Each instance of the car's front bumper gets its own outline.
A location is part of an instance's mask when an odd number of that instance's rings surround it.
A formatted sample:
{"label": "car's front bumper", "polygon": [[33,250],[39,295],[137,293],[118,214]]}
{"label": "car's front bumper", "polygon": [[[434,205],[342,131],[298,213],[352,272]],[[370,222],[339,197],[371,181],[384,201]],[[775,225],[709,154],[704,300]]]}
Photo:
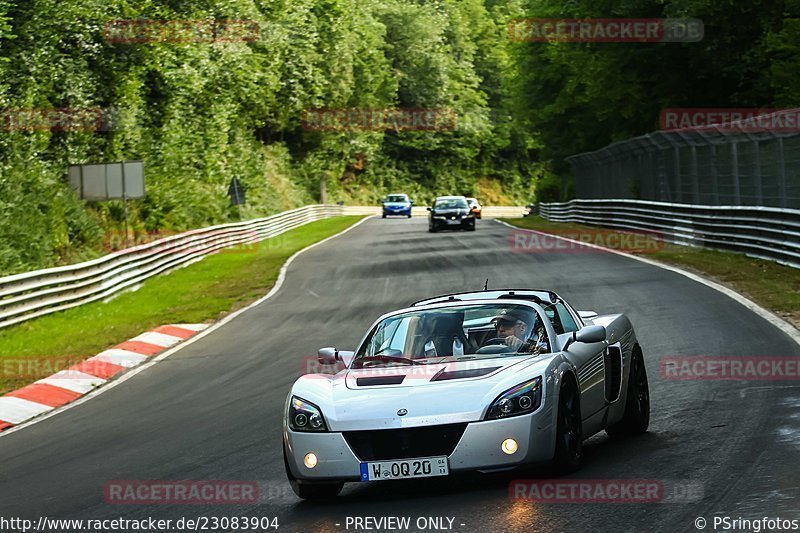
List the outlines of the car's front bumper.
{"label": "car's front bumper", "polygon": [[[469,423],[454,450],[448,457],[450,471],[485,471],[512,468],[525,464],[542,463],[553,458],[555,439],[555,419],[550,404],[546,403],[533,414],[504,419]],[[293,477],[301,481],[326,480],[359,481],[361,459],[354,453],[341,432],[312,433],[296,432],[284,427],[284,443],[287,454],[287,462]],[[516,439],[518,446],[516,453],[509,455],[501,451],[501,443],[508,438]],[[318,463],[314,469],[306,468],[303,462],[305,455],[312,452],[318,457]]]}
{"label": "car's front bumper", "polygon": [[411,213],[411,208],[399,208],[395,209],[389,208],[383,208],[383,215],[388,216],[409,216]]}
{"label": "car's front bumper", "polygon": [[435,217],[430,219],[430,225],[435,228],[440,229],[451,229],[455,230],[464,229],[475,227],[475,217],[471,216],[461,218],[443,217]]}

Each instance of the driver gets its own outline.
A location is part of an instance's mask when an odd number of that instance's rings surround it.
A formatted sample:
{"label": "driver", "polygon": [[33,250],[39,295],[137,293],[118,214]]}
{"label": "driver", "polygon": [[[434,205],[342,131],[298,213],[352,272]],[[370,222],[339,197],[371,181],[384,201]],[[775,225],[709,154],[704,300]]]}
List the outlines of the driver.
{"label": "driver", "polygon": [[495,344],[505,344],[516,351],[523,345],[528,327],[525,314],[513,309],[503,311],[492,319],[496,329],[496,336],[485,342],[483,346]]}
{"label": "driver", "polygon": [[510,309],[502,312],[492,319],[496,329],[496,336],[484,342],[483,346],[502,344],[509,346],[513,351],[524,352],[531,351],[537,353],[546,353],[550,351],[546,339],[546,334],[542,326],[535,328],[535,334],[528,338],[529,325],[527,321],[530,317],[518,310]]}

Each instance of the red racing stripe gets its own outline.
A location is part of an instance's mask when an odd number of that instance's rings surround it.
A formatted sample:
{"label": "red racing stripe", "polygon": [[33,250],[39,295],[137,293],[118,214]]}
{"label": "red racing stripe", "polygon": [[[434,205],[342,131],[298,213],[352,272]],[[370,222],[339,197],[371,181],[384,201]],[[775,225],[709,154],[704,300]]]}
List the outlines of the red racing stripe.
{"label": "red racing stripe", "polygon": [[152,331],[159,333],[186,339],[198,333],[195,331],[174,326],[166,325],[157,328]]}
{"label": "red racing stripe", "polygon": [[14,425],[3,421],[0,421],[0,431],[2,431],[13,426]]}
{"label": "red racing stripe", "polygon": [[20,398],[52,407],[58,407],[74,400],[81,396],[82,394],[72,391],[48,384],[39,383],[35,383],[9,393],[5,396]]}
{"label": "red racing stripe", "polygon": [[98,360],[87,360],[70,367],[70,370],[73,370],[81,372],[104,379],[107,379],[126,369],[125,367],[104,361]]}
{"label": "red racing stripe", "polygon": [[121,343],[113,348],[126,350],[149,356],[159,353],[167,348],[140,341],[131,340]]}

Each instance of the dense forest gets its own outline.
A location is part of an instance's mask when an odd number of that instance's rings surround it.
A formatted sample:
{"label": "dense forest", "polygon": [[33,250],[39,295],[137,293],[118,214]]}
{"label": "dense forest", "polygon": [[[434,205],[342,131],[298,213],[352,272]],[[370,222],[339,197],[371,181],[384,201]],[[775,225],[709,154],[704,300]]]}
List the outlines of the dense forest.
{"label": "dense forest", "polygon": [[[137,160],[146,162],[147,198],[130,201],[131,227],[138,236],[263,215],[319,201],[320,181],[324,179],[329,200],[372,205],[388,191],[404,191],[422,203],[441,193],[478,195],[486,204],[569,197],[569,171],[563,157],[656,129],[660,110],[669,107],[796,107],[800,89],[792,80],[800,64],[800,0],[744,2],[737,0],[189,0],[0,0],[0,109],[4,110],[0,139],[0,275],[75,261],[103,253],[111,233],[122,229],[121,202],[88,203],[78,199],[66,184],[69,164]],[[704,21],[705,37],[698,43],[629,43],[519,42],[509,36],[509,21],[526,17],[693,17]],[[442,109],[455,116],[453,127],[418,131],[309,129],[303,118],[314,109]],[[206,21],[216,39],[126,38],[120,21]],[[102,127],[23,127],[18,118],[29,110],[103,110]],[[247,205],[234,209],[225,193],[233,176],[247,188]],[[245,21],[229,39],[213,21]]]}

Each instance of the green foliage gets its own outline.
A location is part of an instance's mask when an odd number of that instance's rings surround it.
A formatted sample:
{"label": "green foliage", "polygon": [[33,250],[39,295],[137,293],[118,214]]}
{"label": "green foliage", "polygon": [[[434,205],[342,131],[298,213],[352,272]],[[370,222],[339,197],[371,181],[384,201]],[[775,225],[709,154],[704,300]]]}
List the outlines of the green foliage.
{"label": "green foliage", "polygon": [[[467,193],[497,202],[529,203],[539,185],[539,198],[566,199],[571,193],[564,157],[655,129],[664,107],[760,107],[797,105],[800,94],[797,83],[800,0],[742,2],[701,0],[313,0],[207,0],[201,2],[154,0],[0,0],[0,109],[104,108],[116,110],[113,131],[0,131],[0,274],[54,265],[103,254],[104,234],[123,230],[121,202],[84,203],[67,189],[65,174],[68,164],[140,159],[146,163],[147,198],[129,202],[132,232],[176,231],[231,220],[261,216],[319,200],[320,180],[326,181],[329,200],[372,204],[389,191],[408,191],[420,204],[439,194]],[[700,44],[518,43],[508,39],[509,20],[530,17],[696,17],[705,21],[706,36]],[[434,108],[452,110],[458,120],[453,131],[307,131],[301,122],[305,110],[316,109]],[[104,31],[111,20],[253,20],[259,27],[258,39],[247,42],[112,42]],[[247,205],[232,209],[225,192],[234,175],[247,187]]]}

